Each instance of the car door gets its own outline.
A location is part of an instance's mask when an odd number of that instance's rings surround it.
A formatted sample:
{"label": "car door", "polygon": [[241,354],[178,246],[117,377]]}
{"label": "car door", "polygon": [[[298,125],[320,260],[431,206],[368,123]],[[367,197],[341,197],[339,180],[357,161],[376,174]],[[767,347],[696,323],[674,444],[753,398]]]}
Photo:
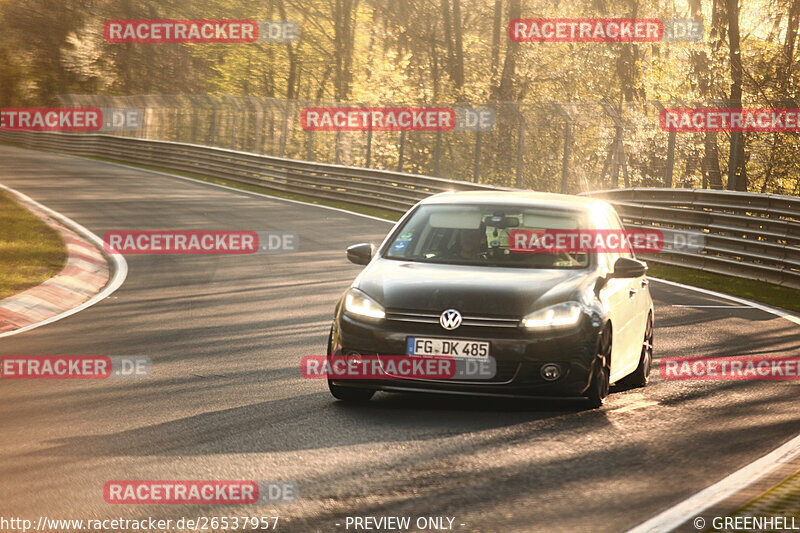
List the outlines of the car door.
{"label": "car door", "polygon": [[[611,372],[612,382],[615,381],[628,364],[627,342],[624,337],[628,330],[626,326],[630,319],[629,313],[630,307],[628,303],[629,296],[628,291],[630,287],[629,280],[610,278],[605,284],[599,295],[600,299],[604,306],[606,314],[612,325],[612,337]],[[597,252],[597,258],[598,264],[602,272],[608,273],[613,272],[614,263],[620,255],[616,253],[605,253]],[[611,219],[608,213],[603,212],[601,216],[593,217],[593,229],[604,232],[612,228]]]}
{"label": "car door", "polygon": [[[612,324],[612,332],[611,381],[615,382],[633,371],[638,363],[638,356],[634,358],[632,351],[632,345],[634,341],[637,318],[636,306],[638,293],[636,289],[636,280],[628,278],[611,278],[607,282],[603,292],[606,300],[607,314]],[[609,208],[602,211],[601,215],[594,218],[595,228],[604,232],[621,230],[618,217],[614,211]],[[598,253],[598,260],[601,264],[605,264],[609,272],[613,272],[614,265],[619,258],[628,255],[615,251],[606,253]]]}
{"label": "car door", "polygon": [[[616,381],[630,372],[631,358],[631,351],[630,326],[634,313],[630,295],[631,279],[611,278],[606,284],[600,295],[606,306],[607,315],[611,322],[612,330],[611,381]],[[605,259],[609,264],[609,271],[613,270],[613,263],[619,254],[601,254],[609,257]]]}
{"label": "car door", "polygon": [[[627,294],[627,298],[623,298],[627,322],[624,327],[626,331],[622,334],[625,347],[625,353],[622,358],[624,362],[619,370],[620,378],[635,370],[639,363],[647,318],[650,307],[650,300],[646,276],[621,280],[625,282],[623,292]],[[624,231],[623,225],[616,212],[611,211],[609,216],[612,229]],[[621,252],[618,256],[636,259],[633,251],[629,249]]]}

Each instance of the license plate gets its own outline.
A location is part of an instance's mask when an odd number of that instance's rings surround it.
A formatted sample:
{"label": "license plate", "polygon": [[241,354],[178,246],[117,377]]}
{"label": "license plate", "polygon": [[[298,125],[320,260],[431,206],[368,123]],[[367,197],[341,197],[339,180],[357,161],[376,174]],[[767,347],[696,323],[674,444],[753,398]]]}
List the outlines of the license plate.
{"label": "license plate", "polygon": [[441,355],[459,357],[466,357],[487,358],[490,354],[490,343],[483,341],[473,341],[458,339],[449,339],[429,338],[409,337],[407,340],[407,355],[421,355],[434,356]]}

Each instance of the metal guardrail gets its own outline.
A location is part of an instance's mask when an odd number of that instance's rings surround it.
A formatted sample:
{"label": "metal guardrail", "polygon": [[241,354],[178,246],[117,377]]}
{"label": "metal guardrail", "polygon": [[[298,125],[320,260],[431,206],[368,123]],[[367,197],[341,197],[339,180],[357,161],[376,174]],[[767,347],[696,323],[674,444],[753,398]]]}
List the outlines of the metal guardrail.
{"label": "metal guardrail", "polygon": [[[632,188],[587,193],[613,203],[628,229],[641,227],[672,229],[704,234],[705,248],[699,251],[672,251],[649,255],[648,261],[759,280],[800,289],[800,198],[750,193],[693,189]],[[0,140],[33,148],[100,157],[188,172],[260,186],[272,190],[326,200],[337,200],[361,206],[381,208],[395,212],[404,212],[416,202],[432,194],[447,191],[482,190],[513,190],[472,183],[411,174],[300,161],[190,144],[129,138],[98,134],[20,133],[0,132]]]}
{"label": "metal guardrail", "polygon": [[30,132],[0,132],[0,140],[32,148],[99,157],[187,172],[259,186],[280,192],[327,200],[337,200],[366,207],[376,207],[395,212],[402,213],[423,198],[438,192],[472,190],[503,190],[497,187],[412,174],[293,160],[206,146],[157,140],[149,140],[99,134],[74,134]]}
{"label": "metal guardrail", "polygon": [[653,228],[673,229],[703,234],[705,245],[701,251],[684,251],[664,252],[646,257],[648,261],[759,280],[794,288],[800,288],[800,198],[785,196],[728,191],[689,189],[633,188],[589,193],[593,197],[601,198],[613,204],[628,228]]}

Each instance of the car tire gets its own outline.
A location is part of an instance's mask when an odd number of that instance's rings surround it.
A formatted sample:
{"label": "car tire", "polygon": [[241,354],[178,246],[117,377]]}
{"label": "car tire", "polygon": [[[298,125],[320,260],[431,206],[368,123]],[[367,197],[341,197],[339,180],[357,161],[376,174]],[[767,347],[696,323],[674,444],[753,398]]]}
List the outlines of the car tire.
{"label": "car tire", "polygon": [[624,379],[620,381],[620,384],[629,388],[640,388],[646,386],[648,382],[653,360],[654,319],[651,313],[648,317],[639,365],[635,371]]}
{"label": "car tire", "polygon": [[597,358],[593,367],[592,377],[589,388],[587,390],[586,395],[590,408],[595,409],[601,407],[610,389],[610,361],[612,341],[611,326],[606,326],[600,336],[598,343],[598,350]]}
{"label": "car tire", "polygon": [[[368,402],[377,391],[369,389],[354,388],[335,385],[329,378],[327,381],[331,394],[338,400],[346,402]],[[332,356],[333,329],[332,325],[329,333],[327,345],[327,355]]]}

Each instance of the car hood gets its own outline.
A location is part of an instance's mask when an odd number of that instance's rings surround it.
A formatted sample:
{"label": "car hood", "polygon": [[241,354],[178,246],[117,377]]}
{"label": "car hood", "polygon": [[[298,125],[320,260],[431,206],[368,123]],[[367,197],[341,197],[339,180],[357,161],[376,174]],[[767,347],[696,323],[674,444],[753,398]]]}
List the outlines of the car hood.
{"label": "car hood", "polygon": [[398,309],[437,312],[452,308],[469,315],[489,315],[522,316],[544,306],[569,300],[578,300],[580,294],[592,280],[589,271],[564,269],[533,269],[447,265],[380,259],[371,263],[355,281],[354,286],[366,293],[388,309]]}

